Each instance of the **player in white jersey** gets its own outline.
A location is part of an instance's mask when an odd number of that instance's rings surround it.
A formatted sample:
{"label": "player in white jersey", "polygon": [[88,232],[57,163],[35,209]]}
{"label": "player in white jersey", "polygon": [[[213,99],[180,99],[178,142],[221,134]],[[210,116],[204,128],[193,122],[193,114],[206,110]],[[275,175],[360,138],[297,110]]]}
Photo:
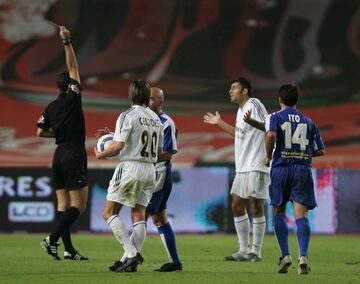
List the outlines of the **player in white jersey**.
{"label": "player in white jersey", "polygon": [[[150,91],[150,86],[146,81],[138,80],[131,83],[129,87],[129,97],[132,107],[120,115],[117,121],[114,136],[114,143],[103,152],[99,152],[94,148],[95,154],[98,159],[103,159],[120,151],[120,163],[116,168],[109,184],[107,198],[103,213],[103,217],[124,249],[127,256],[127,258],[124,262],[118,261],[112,267],[111,271],[118,272],[136,271],[136,266],[144,261],[139,252],[146,237],[145,218],[145,210],[152,196],[155,184],[155,170],[154,163],[156,163],[158,155],[162,151],[163,141],[163,127],[161,121],[155,113],[147,107],[149,103]],[[130,207],[134,233],[131,240],[125,225],[118,215],[123,205]],[[97,137],[109,132],[107,128],[98,130]]]}
{"label": "player in white jersey", "polygon": [[[177,251],[175,234],[169,221],[168,222],[167,207],[167,202],[170,196],[172,189],[172,165],[171,160],[173,155],[177,153],[177,130],[174,121],[168,115],[163,112],[164,95],[163,90],[157,87],[151,87],[150,95],[149,108],[153,110],[158,116],[163,125],[164,133],[164,140],[162,152],[158,155],[158,159],[155,167],[156,173],[156,179],[154,193],[146,210],[146,221],[150,215],[151,216],[153,223],[157,228],[164,246],[169,258],[169,261],[154,271],[163,272],[182,271],[182,265]],[[120,262],[124,262],[128,256],[125,253],[120,260]],[[108,269],[112,270],[115,268],[115,264]],[[138,247],[139,252],[142,247]],[[134,238],[133,234],[130,238]]]}
{"label": "player in white jersey", "polygon": [[[263,104],[257,99],[252,96],[252,90],[251,83],[245,78],[242,77],[232,82],[229,92],[231,101],[239,105],[235,127],[224,122],[218,112],[214,114],[208,113],[204,116],[204,123],[216,124],[226,132],[235,137],[235,167],[236,175],[231,189],[232,201],[232,209],[234,217],[234,223],[240,246],[239,251],[230,256],[226,256],[224,260],[235,261],[249,261],[256,262],[261,261],[261,249],[266,227],[266,222],[263,201],[268,198],[269,174],[269,170],[263,165],[262,161],[265,153],[264,132],[261,131],[246,123],[243,118],[246,113],[251,110],[253,117],[264,122],[267,112]],[[251,250],[248,249],[250,226],[249,218],[246,208],[248,201],[250,201],[252,216],[252,222],[253,240]]]}

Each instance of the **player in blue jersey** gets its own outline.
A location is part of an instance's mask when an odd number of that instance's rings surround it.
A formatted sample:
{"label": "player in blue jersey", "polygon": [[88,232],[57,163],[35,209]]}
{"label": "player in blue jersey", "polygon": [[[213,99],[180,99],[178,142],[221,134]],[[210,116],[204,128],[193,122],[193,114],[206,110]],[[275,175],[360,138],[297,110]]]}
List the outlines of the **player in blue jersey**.
{"label": "player in blue jersey", "polygon": [[151,90],[149,106],[159,117],[164,127],[164,135],[163,152],[159,155],[157,164],[156,165],[156,182],[154,194],[146,210],[147,216],[151,216],[154,225],[156,226],[159,233],[165,249],[168,254],[169,262],[164,264],[160,268],[155,270],[161,272],[182,271],[182,266],[177,252],[175,235],[167,218],[167,202],[172,189],[172,166],[171,161],[172,155],[177,153],[177,130],[174,122],[168,115],[164,113],[162,109],[164,101],[164,93],[160,88],[152,87]]}
{"label": "player in blue jersey", "polygon": [[308,263],[308,250],[310,238],[310,227],[308,219],[308,211],[317,206],[315,198],[313,181],[311,169],[312,157],[325,155],[324,145],[321,138],[320,133],[314,122],[296,109],[299,95],[299,90],[298,86],[291,84],[285,84],[280,87],[279,92],[279,101],[281,110],[268,116],[265,125],[266,137],[265,135],[266,155],[264,162],[265,166],[269,166],[271,160],[271,183],[269,187],[271,202],[274,208],[275,223],[275,232],[282,254],[279,261],[278,273],[287,273],[288,268],[292,263],[288,242],[288,229],[286,221],[286,206],[288,201],[292,201],[294,206],[295,215],[299,248],[298,274],[308,274],[310,270]]}

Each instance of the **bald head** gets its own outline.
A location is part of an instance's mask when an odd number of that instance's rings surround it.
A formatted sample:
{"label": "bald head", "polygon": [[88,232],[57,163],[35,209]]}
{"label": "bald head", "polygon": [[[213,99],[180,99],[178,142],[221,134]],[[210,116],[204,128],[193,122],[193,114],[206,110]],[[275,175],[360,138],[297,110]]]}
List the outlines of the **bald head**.
{"label": "bald head", "polygon": [[151,87],[150,92],[150,99],[149,106],[152,110],[158,114],[162,112],[162,108],[164,101],[164,94],[163,90],[157,87]]}
{"label": "bald head", "polygon": [[151,95],[157,98],[162,101],[164,101],[164,94],[163,90],[157,87],[151,87]]}

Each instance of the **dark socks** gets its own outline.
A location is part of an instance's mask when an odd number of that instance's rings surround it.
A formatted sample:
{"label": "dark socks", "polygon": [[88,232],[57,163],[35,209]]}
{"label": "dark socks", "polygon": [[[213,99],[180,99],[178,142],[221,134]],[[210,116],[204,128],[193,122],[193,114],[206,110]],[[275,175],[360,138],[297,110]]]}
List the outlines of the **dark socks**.
{"label": "dark socks", "polygon": [[[60,217],[57,221],[56,225],[53,231],[50,235],[50,242],[55,244],[64,233],[67,230],[70,236],[69,228],[70,226],[76,219],[80,214],[79,210],[75,207],[71,207],[66,210],[66,211],[62,213]],[[65,246],[65,241],[64,244]]]}
{"label": "dark socks", "polygon": [[286,221],[286,216],[284,215],[275,215],[274,222],[274,228],[276,237],[280,248],[282,253],[282,257],[283,257],[290,254],[289,250],[288,239],[288,229]]}
{"label": "dark socks", "polygon": [[[62,235],[61,236],[62,241],[64,245],[65,251],[66,251],[72,254],[73,252],[74,254],[75,250],[73,246],[71,238],[70,227],[66,227]],[[59,220],[60,218],[64,213],[63,211],[57,211],[56,214],[56,220]]]}
{"label": "dark socks", "polygon": [[176,242],[175,235],[170,224],[171,223],[168,223],[162,226],[158,227],[157,227],[159,234],[164,236],[162,237],[164,237],[167,249],[172,259],[175,264],[179,264],[180,262],[178,255],[176,246]]}
{"label": "dark socks", "polygon": [[307,256],[308,254],[308,250],[310,238],[310,234],[311,232],[309,223],[308,218],[304,217],[296,220],[297,232],[297,237],[298,239],[300,256]]}

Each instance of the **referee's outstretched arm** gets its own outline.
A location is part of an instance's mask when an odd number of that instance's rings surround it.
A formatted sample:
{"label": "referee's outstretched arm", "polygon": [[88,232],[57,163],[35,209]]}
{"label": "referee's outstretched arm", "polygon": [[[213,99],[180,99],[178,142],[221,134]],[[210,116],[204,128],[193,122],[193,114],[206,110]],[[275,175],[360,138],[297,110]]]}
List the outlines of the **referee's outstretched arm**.
{"label": "referee's outstretched arm", "polygon": [[60,26],[60,36],[63,42],[65,51],[66,63],[68,70],[70,78],[75,80],[79,82],[79,84],[81,83],[79,74],[77,61],[76,58],[75,53],[71,44],[70,32],[64,26]]}

